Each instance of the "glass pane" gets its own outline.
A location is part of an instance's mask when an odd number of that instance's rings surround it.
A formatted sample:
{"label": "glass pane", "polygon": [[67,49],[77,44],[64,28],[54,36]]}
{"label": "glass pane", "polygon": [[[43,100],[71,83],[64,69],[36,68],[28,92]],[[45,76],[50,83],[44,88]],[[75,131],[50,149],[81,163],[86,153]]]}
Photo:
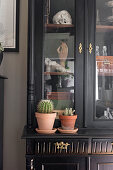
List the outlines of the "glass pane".
{"label": "glass pane", "polygon": [[74,31],[75,13],[74,15],[75,7],[75,2],[76,1],[72,0],[70,4],[70,0],[62,0],[58,2],[59,1],[53,0],[47,0],[45,6],[46,7],[44,11],[45,12],[44,17],[44,27],[45,25],[44,34],[44,42],[43,55],[45,64],[44,67],[44,98],[46,99],[50,99],[53,101],[55,109],[59,114],[63,112],[65,108],[74,107],[74,60],[75,62],[74,55],[74,43],[75,39],[74,35]]}
{"label": "glass pane", "polygon": [[97,3],[96,6],[96,113],[95,118],[105,120],[109,120],[113,119],[113,1],[103,0],[97,0],[96,3]]}

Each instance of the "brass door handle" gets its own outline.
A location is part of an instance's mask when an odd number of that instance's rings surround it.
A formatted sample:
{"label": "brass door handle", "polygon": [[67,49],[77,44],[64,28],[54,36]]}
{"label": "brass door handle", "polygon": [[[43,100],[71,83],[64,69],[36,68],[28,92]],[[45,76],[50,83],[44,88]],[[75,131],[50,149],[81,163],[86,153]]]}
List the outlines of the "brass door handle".
{"label": "brass door handle", "polygon": [[89,45],[89,52],[91,55],[93,48],[93,47],[91,43]]}
{"label": "brass door handle", "polygon": [[83,48],[82,43],[79,43],[79,53],[81,54],[83,52]]}

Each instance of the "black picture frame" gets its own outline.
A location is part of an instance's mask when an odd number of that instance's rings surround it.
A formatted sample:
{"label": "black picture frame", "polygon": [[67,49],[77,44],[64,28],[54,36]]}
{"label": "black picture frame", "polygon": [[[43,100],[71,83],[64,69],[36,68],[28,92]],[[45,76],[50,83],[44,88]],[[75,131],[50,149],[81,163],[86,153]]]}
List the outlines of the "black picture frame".
{"label": "black picture frame", "polygon": [[[19,19],[20,5],[20,0],[16,0],[11,2],[14,3],[16,2],[15,7],[14,4],[12,4],[14,12],[13,10],[13,14],[16,14],[15,18],[14,15],[12,20],[14,20],[12,28],[13,27],[14,28],[13,30],[13,34],[12,32],[13,36],[11,38],[13,37],[14,44],[13,42],[14,45],[10,46],[11,45],[7,46],[3,45],[6,44],[4,42],[6,41],[2,41],[0,40],[3,44],[2,44],[4,48],[4,51],[7,52],[19,52]],[[5,1],[3,0],[1,0],[1,5],[2,3],[2,1]]]}

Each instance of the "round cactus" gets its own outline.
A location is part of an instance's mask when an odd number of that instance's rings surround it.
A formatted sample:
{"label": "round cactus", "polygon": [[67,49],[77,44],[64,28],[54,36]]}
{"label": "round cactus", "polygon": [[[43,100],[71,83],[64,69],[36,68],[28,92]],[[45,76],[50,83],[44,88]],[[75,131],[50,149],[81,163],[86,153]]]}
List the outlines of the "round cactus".
{"label": "round cactus", "polygon": [[37,112],[42,113],[52,113],[54,108],[53,103],[51,100],[42,100],[38,103],[37,108]]}

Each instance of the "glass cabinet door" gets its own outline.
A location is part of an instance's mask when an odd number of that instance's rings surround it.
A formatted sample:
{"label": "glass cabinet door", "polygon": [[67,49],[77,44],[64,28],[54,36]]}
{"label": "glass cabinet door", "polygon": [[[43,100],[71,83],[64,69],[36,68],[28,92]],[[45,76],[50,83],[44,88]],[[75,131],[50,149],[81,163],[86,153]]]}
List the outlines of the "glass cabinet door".
{"label": "glass cabinet door", "polygon": [[43,81],[44,87],[44,94],[43,98],[45,99],[52,100],[54,104],[54,111],[60,114],[61,113],[63,112],[65,108],[74,108],[74,70],[75,56],[74,52],[75,42],[75,0],[63,0],[59,1],[59,2],[55,0],[46,0],[45,3],[44,15],[43,21],[44,19],[43,47],[44,69],[44,77]]}
{"label": "glass cabinet door", "polygon": [[113,1],[111,0],[96,0],[96,113],[95,117],[96,119],[109,120],[113,119]]}
{"label": "glass cabinet door", "polygon": [[86,69],[85,90],[86,97],[85,106],[86,122],[86,126],[92,127],[96,127],[109,128],[113,127],[113,1],[111,0],[88,0],[87,8],[88,14],[88,21],[87,30],[88,40],[87,55],[85,60],[86,62],[85,71]]}
{"label": "glass cabinet door", "polygon": [[85,14],[84,16],[85,10],[85,0],[63,0],[59,1],[53,0],[36,0],[34,5],[36,6],[34,15],[35,17],[33,31],[34,29],[34,42],[35,46],[34,50],[35,60],[34,66],[35,64],[35,92],[36,104],[42,99],[52,100],[54,104],[54,112],[58,112],[58,115],[63,113],[65,108],[72,108],[76,110],[76,114],[79,115],[77,122],[82,127],[83,117],[83,73],[84,69],[83,65],[84,59],[84,51],[85,33],[84,29],[85,25]]}

